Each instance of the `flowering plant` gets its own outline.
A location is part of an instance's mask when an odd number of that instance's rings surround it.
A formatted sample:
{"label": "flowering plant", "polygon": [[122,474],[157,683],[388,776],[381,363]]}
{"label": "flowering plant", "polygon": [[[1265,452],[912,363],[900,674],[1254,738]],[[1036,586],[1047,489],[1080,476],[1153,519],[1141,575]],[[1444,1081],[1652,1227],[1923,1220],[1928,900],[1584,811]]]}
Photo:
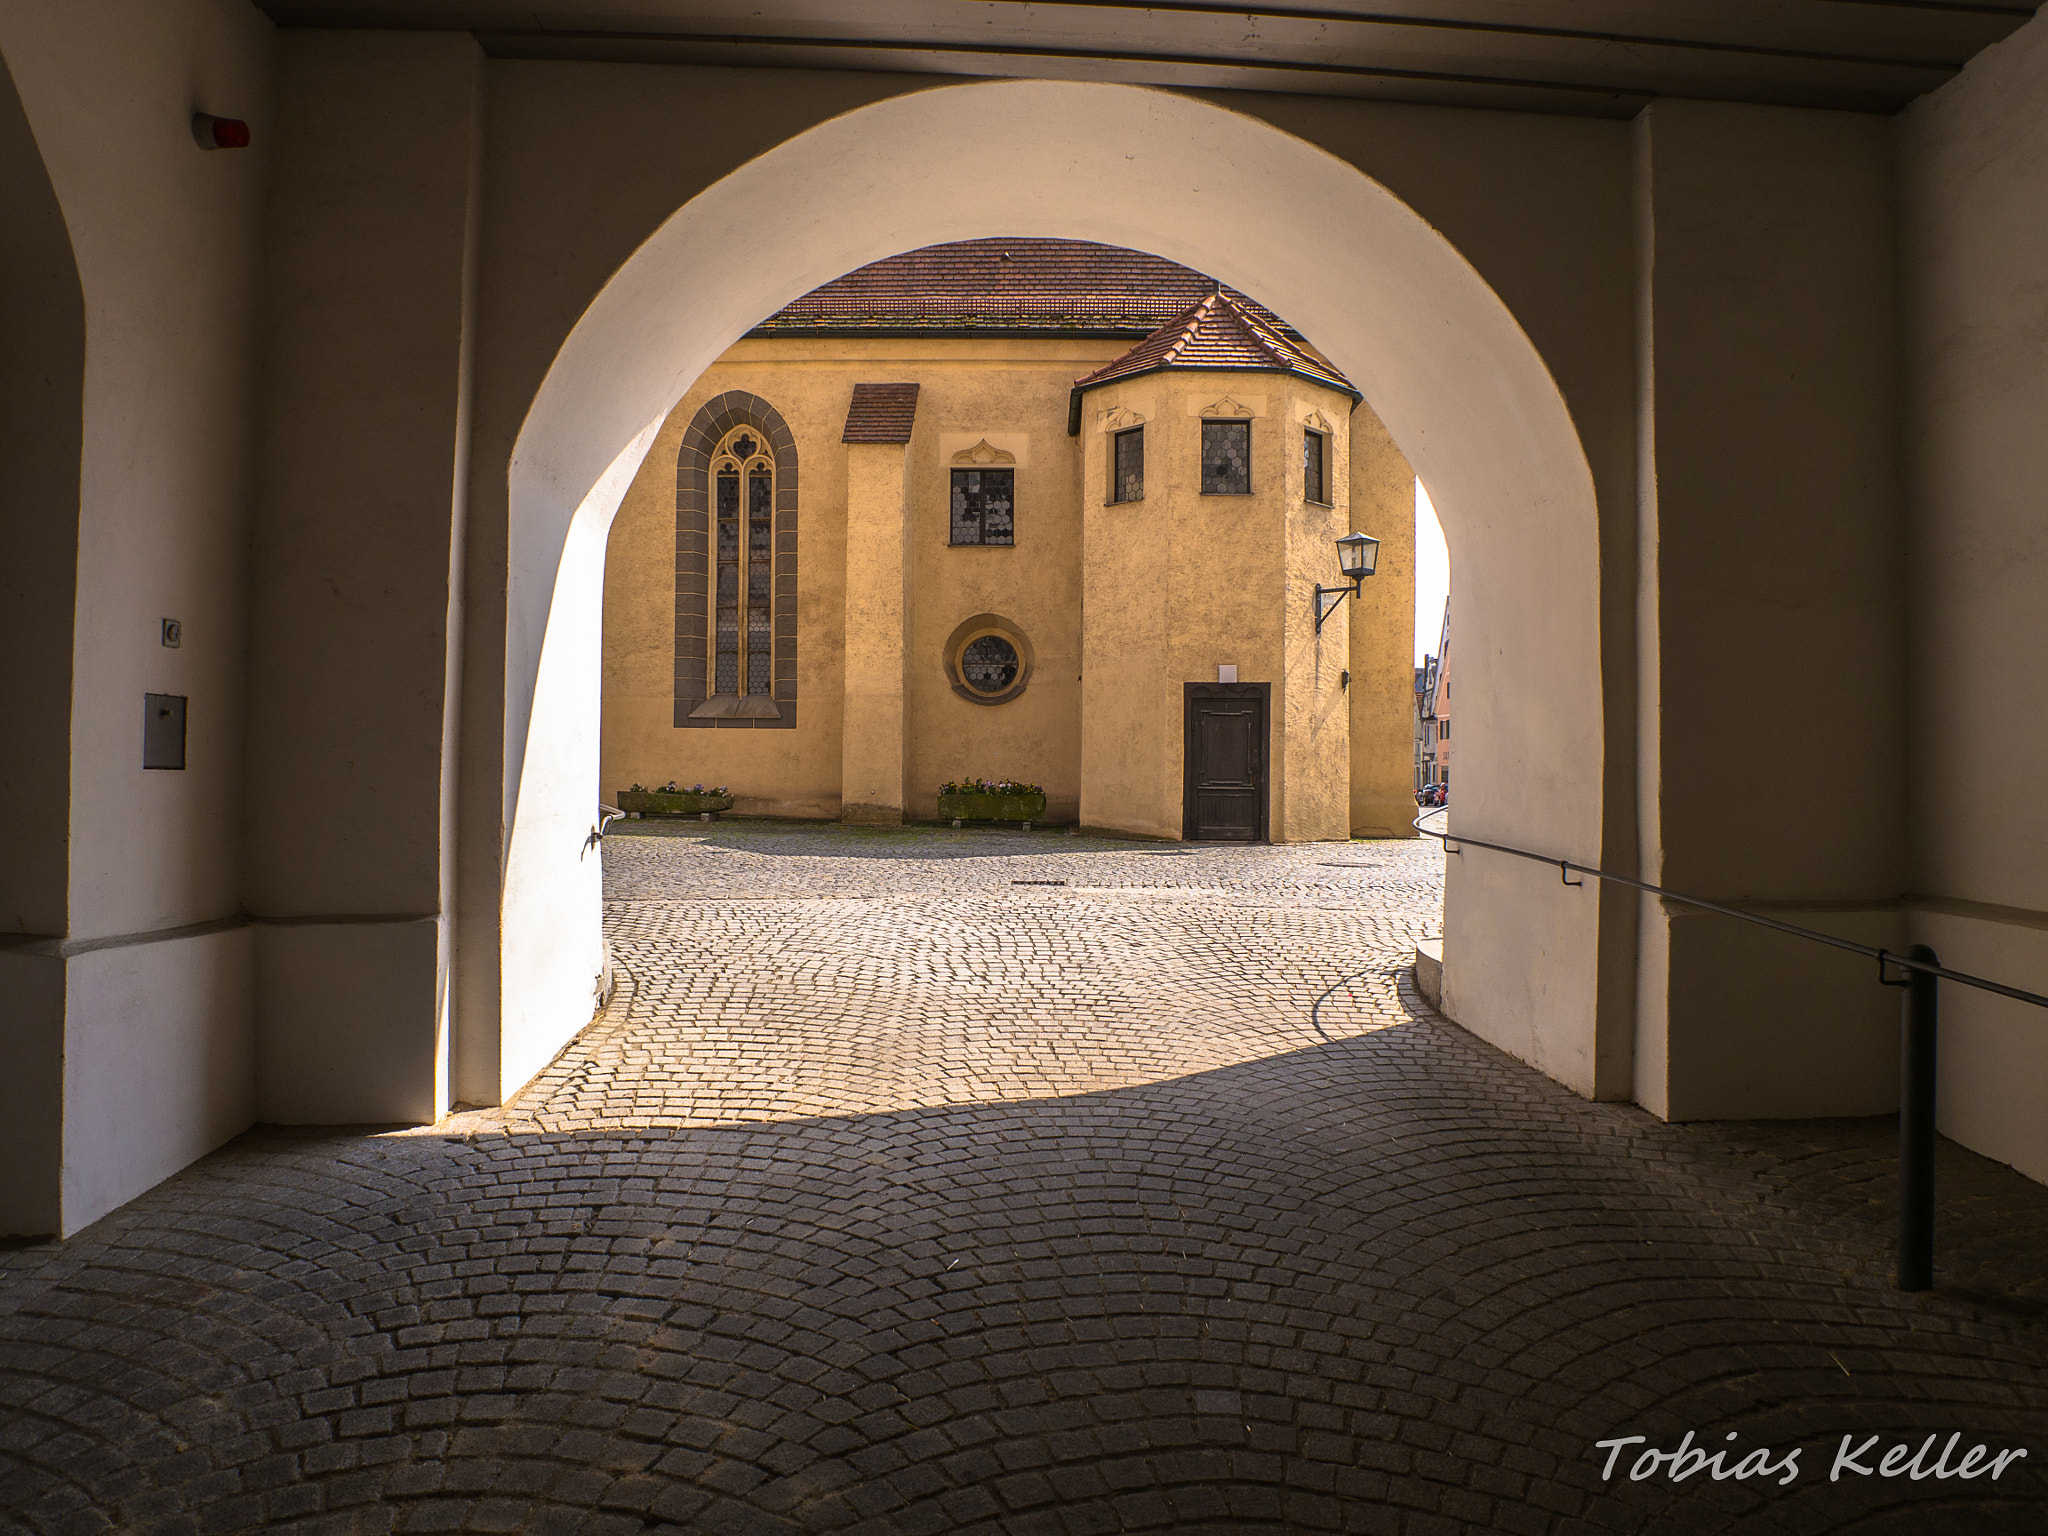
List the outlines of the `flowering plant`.
{"label": "flowering plant", "polygon": [[708,788],[701,782],[687,789],[679,787],[675,780],[671,779],[667,784],[650,792],[642,785],[636,782],[629,787],[629,793],[696,794],[700,795],[723,796],[729,794],[729,790],[724,786]]}
{"label": "flowering plant", "polygon": [[1039,785],[1005,779],[1000,781],[963,778],[957,781],[950,781],[941,786],[939,793],[943,795],[970,794],[1016,795],[1032,795],[1044,793]]}

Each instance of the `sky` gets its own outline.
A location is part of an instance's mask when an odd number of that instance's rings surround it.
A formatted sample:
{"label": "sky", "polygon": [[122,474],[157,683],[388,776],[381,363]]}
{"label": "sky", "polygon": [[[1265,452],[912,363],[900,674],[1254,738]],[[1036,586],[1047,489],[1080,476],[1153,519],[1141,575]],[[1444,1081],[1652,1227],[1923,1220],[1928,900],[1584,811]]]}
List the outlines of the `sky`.
{"label": "sky", "polygon": [[1416,590],[1414,652],[1415,664],[1420,667],[1426,654],[1433,654],[1438,646],[1450,577],[1448,552],[1438,520],[1426,491],[1418,477],[1415,484],[1416,529]]}

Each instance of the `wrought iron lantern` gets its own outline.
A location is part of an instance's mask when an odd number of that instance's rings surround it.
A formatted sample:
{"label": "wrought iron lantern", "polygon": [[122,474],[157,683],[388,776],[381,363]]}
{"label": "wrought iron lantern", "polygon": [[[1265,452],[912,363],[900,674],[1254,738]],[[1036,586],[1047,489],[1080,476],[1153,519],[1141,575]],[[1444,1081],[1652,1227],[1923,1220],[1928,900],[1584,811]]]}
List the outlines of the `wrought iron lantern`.
{"label": "wrought iron lantern", "polygon": [[1339,606],[1346,595],[1357,596],[1361,590],[1363,579],[1375,573],[1380,545],[1379,539],[1355,532],[1335,540],[1340,571],[1349,585],[1328,588],[1318,584],[1314,595],[1315,625],[1318,634],[1329,615]]}

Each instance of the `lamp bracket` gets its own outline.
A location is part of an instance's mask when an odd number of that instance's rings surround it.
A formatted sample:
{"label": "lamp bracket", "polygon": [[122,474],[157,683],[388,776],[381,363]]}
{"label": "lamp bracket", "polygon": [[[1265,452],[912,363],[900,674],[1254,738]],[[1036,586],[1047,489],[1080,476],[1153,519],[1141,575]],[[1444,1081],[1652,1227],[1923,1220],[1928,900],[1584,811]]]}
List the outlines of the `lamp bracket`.
{"label": "lamp bracket", "polygon": [[1319,584],[1315,588],[1314,604],[1315,612],[1315,630],[1319,634],[1327,618],[1339,607],[1346,596],[1358,596],[1362,590],[1363,575],[1353,578],[1347,586],[1325,587]]}

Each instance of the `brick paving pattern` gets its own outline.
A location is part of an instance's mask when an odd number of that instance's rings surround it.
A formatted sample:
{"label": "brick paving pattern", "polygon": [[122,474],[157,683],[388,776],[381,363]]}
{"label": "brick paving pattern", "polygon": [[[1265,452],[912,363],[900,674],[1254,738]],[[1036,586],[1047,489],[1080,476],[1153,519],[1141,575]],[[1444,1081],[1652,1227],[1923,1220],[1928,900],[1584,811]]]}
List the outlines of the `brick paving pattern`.
{"label": "brick paving pattern", "polygon": [[[621,975],[613,1006],[516,1103],[410,1133],[257,1130],[69,1241],[0,1251],[0,1529],[40,1532],[1083,1533],[1137,1531],[2032,1533],[2048,1531],[2048,1190],[1944,1143],[1939,1291],[1905,1298],[1889,1290],[1890,1121],[1666,1127],[1631,1107],[1587,1104],[1433,1015],[1402,975],[1409,941],[1434,925],[1442,862],[1432,843],[1198,850],[1021,834],[795,828],[643,823],[606,843],[608,917]],[[1668,1451],[1689,1431],[1704,1449],[1800,1451],[1796,1479],[1628,1477],[1636,1444],[1606,1482],[1596,1440],[1635,1433]],[[1842,1435],[1940,1452],[2028,1448],[1998,1478],[1827,1476]]]}
{"label": "brick paving pattern", "polygon": [[[701,1124],[879,1112],[1116,1089],[1247,1062],[1403,1021],[1393,976],[1417,933],[1434,932],[1441,901],[1441,853],[1414,843],[1256,850],[1118,843],[1046,833],[717,830],[703,838],[683,823],[649,823],[607,844],[607,905],[620,991],[608,1016],[524,1096],[512,1119],[539,1129]],[[1318,995],[1371,960],[1382,961],[1316,1007]]]}

